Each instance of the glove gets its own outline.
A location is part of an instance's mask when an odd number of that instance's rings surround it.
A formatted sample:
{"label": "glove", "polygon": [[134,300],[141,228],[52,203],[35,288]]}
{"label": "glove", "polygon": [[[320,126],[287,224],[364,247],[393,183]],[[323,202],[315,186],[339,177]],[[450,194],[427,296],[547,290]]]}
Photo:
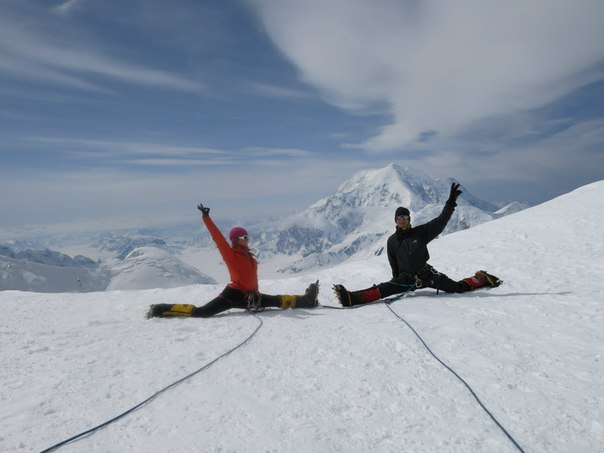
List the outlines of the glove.
{"label": "glove", "polygon": [[451,186],[449,198],[448,197],[447,203],[452,204],[456,207],[456,200],[458,197],[462,192],[459,188],[460,184],[458,183],[452,183]]}
{"label": "glove", "polygon": [[206,217],[209,216],[210,208],[208,207],[204,207],[203,204],[200,203],[197,207],[202,213],[202,217]]}

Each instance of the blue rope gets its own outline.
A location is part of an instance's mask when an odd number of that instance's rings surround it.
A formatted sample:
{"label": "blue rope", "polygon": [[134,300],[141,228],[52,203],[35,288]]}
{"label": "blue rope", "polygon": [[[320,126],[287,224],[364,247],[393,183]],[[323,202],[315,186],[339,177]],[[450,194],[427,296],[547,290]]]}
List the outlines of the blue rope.
{"label": "blue rope", "polygon": [[122,413],[103,423],[78,434],[52,446],[40,452],[45,453],[53,451],[69,443],[74,442],[103,428],[130,414],[146,405],[163,393],[189,379],[199,373],[207,369],[216,362],[232,353],[236,350],[243,346],[251,340],[263,325],[263,321],[252,312],[251,314],[260,322],[253,332],[244,340],[236,346],[211,361],[197,370],[178,380],[158,391],[148,398]]}
{"label": "blue rope", "polygon": [[493,421],[521,453],[526,453],[517,442],[486,407],[479,398],[471,387],[461,376],[445,363],[433,352],[422,338],[412,326],[392,309],[389,302],[385,304],[391,312],[400,320],[406,324],[416,336],[431,355],[442,365],[455,376],[458,380],[462,382],[472,395],[481,407]]}

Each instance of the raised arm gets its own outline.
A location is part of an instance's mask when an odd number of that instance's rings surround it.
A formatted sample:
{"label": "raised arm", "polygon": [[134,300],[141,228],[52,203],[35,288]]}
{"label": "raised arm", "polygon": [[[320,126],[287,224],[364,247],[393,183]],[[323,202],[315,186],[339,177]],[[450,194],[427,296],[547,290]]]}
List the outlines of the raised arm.
{"label": "raised arm", "polygon": [[233,251],[231,247],[227,241],[213,221],[209,216],[210,208],[200,203],[197,207],[202,213],[202,219],[205,225],[210,233],[212,238],[216,244],[222,257],[227,262],[232,255]]}

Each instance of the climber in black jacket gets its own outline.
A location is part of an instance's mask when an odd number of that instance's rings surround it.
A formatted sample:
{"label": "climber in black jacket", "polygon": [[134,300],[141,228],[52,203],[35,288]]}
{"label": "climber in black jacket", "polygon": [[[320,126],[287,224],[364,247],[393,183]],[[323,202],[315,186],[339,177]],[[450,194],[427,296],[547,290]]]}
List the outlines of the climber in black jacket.
{"label": "climber in black jacket", "polygon": [[387,253],[392,272],[392,280],[363,290],[350,292],[342,285],[334,285],[333,289],[338,299],[343,306],[349,306],[372,302],[393,295],[428,287],[452,293],[462,293],[486,286],[497,287],[501,282],[498,278],[484,271],[477,271],[474,276],[458,281],[454,281],[444,274],[437,271],[428,263],[429,255],[427,244],[437,237],[444,229],[451,217],[457,204],[457,197],[462,193],[459,189],[459,184],[452,183],[449,197],[440,215],[434,219],[422,225],[415,227],[411,226],[409,209],[402,207],[397,208],[395,213],[396,231],[387,240]]}

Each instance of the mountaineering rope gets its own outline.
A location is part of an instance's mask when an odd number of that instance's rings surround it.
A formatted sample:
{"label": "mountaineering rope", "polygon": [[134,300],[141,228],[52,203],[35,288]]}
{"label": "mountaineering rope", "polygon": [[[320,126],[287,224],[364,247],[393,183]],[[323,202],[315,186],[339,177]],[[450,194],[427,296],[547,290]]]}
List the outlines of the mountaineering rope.
{"label": "mountaineering rope", "polygon": [[445,363],[433,352],[422,338],[412,326],[407,321],[394,311],[390,305],[392,300],[385,302],[388,309],[400,320],[407,325],[420,341],[427,350],[434,358],[457,378],[469,391],[481,407],[493,421],[514,445],[521,453],[526,453],[517,442],[486,407],[482,402],[468,383],[456,372],[449,366]]}
{"label": "mountaineering rope", "polygon": [[244,340],[236,346],[219,356],[197,370],[178,380],[158,391],[148,398],[122,413],[111,419],[101,424],[54,445],[42,451],[41,453],[45,453],[53,451],[69,443],[73,442],[93,433],[113,423],[131,413],[141,408],[153,400],[161,394],[185,381],[199,373],[205,370],[218,361],[248,343],[262,327],[263,323],[262,319],[252,312],[251,313],[259,322],[254,331]]}

